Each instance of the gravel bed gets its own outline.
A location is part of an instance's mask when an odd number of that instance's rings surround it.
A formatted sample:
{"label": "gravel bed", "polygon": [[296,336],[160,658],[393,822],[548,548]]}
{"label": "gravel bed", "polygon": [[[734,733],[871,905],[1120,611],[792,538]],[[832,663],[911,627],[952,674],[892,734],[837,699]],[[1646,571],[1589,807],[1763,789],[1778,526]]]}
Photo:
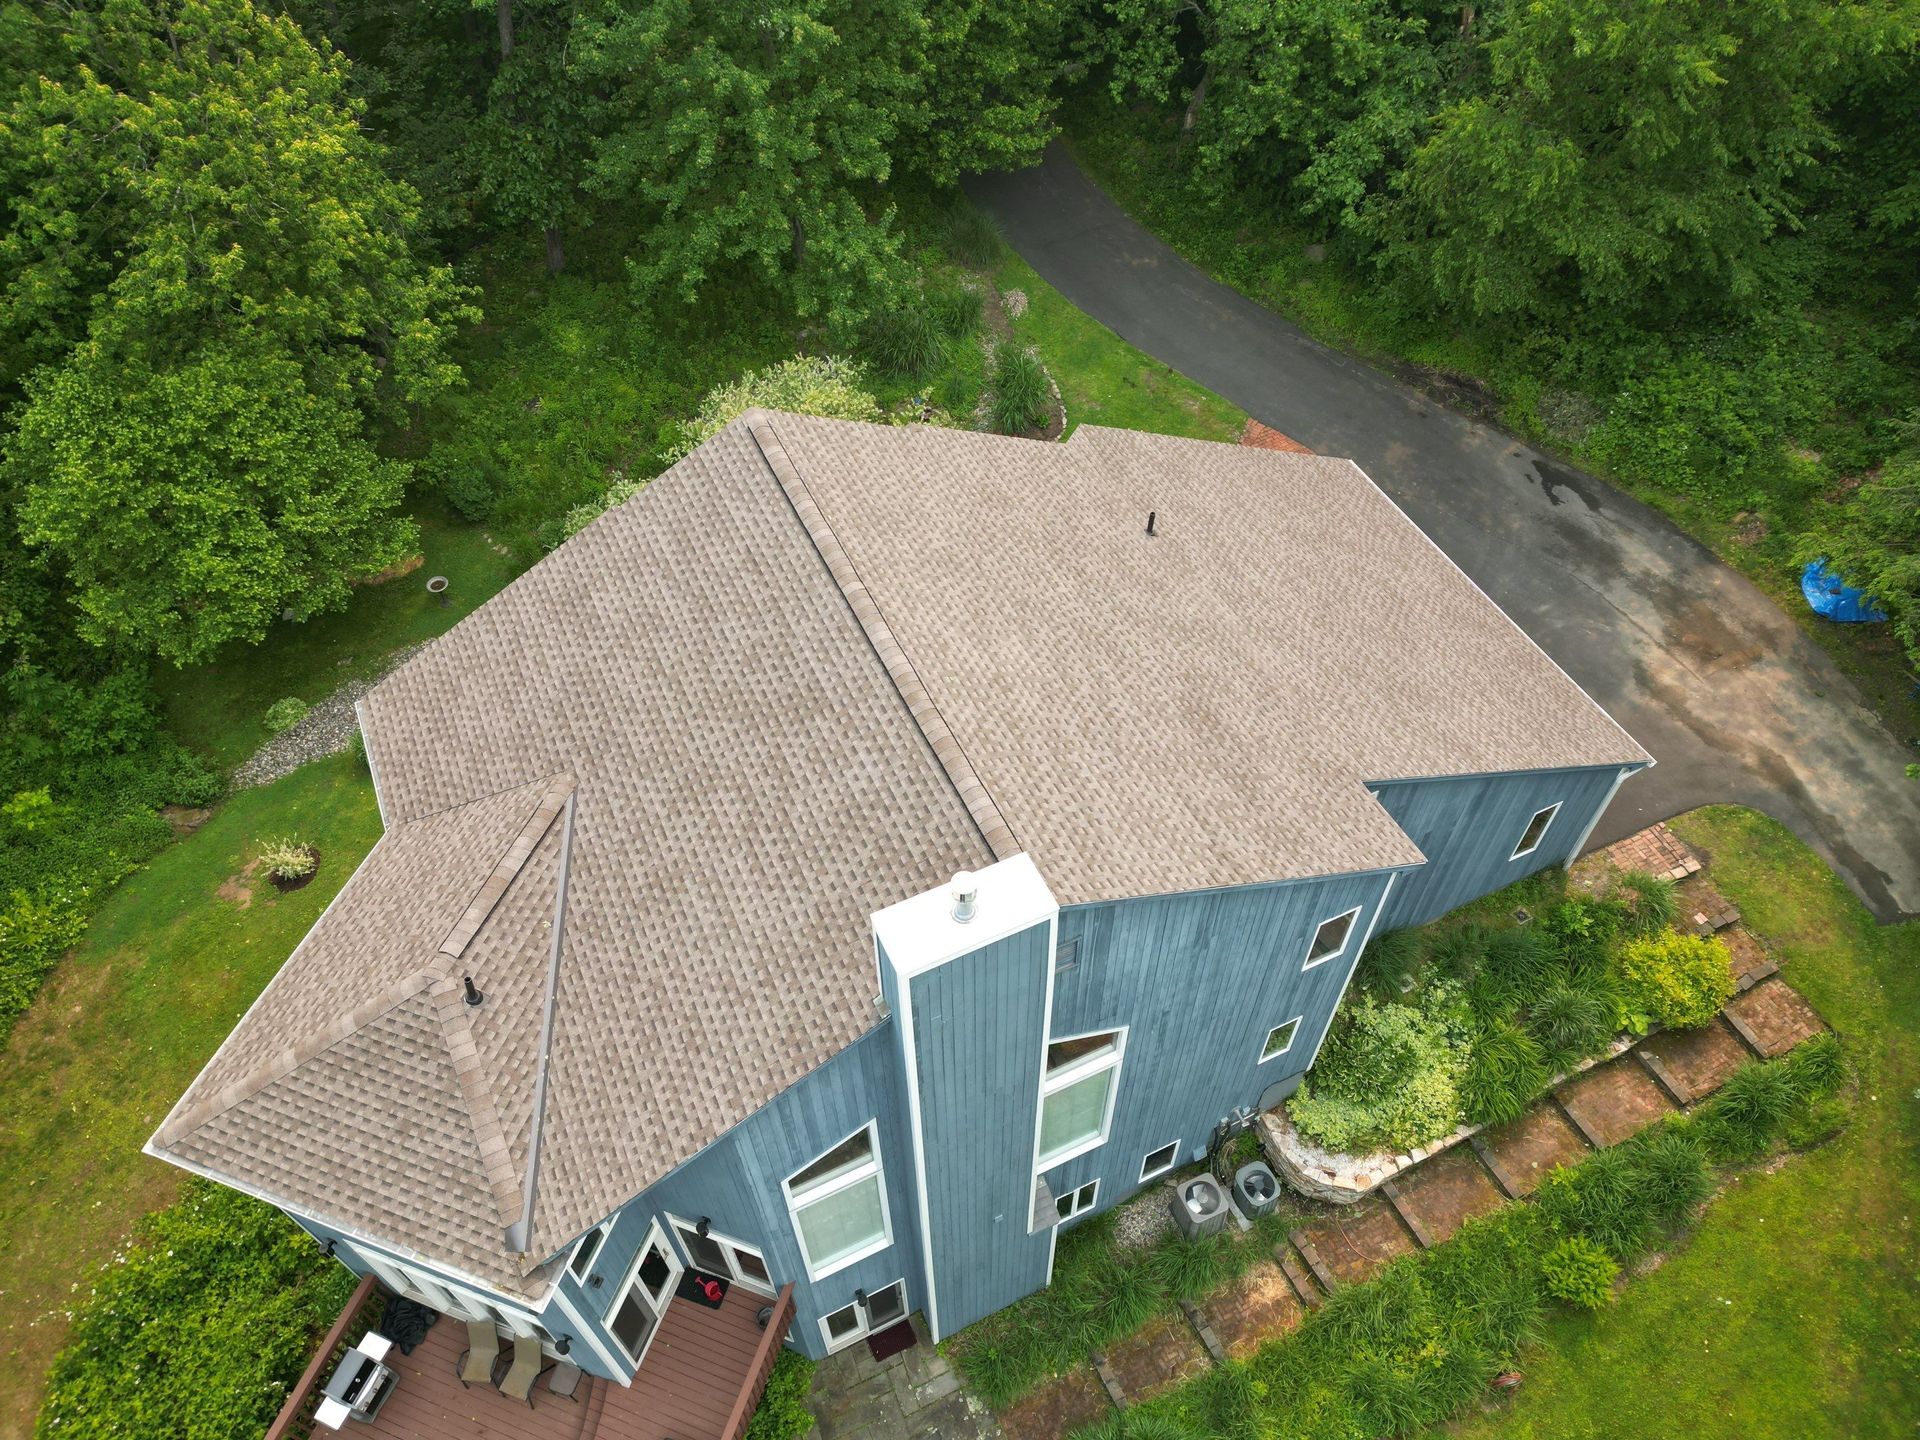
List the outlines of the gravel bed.
{"label": "gravel bed", "polygon": [[358,728],[354,704],[384,677],[403,664],[422,648],[424,642],[399,651],[379,674],[371,679],[350,681],[312,705],[300,721],[272,738],[234,771],[232,789],[252,788],[269,783],[310,762],[347,750]]}
{"label": "gravel bed", "polygon": [[1173,1228],[1169,1205],[1170,1191],[1165,1182],[1151,1184],[1137,1196],[1115,1210],[1113,1238],[1119,1248],[1144,1248],[1153,1244]]}

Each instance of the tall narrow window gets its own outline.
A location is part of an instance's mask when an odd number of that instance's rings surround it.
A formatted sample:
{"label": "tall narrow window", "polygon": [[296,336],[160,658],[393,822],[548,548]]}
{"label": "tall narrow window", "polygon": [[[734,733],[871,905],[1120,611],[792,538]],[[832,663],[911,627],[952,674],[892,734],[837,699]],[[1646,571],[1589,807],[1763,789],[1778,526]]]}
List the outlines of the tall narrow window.
{"label": "tall narrow window", "polygon": [[1325,920],[1317,927],[1304,968],[1311,968],[1335,958],[1344,952],[1360,909],[1357,905],[1351,910]]}
{"label": "tall narrow window", "polygon": [[1038,1161],[1042,1169],[1099,1146],[1105,1139],[1112,1112],[1125,1037],[1123,1030],[1062,1039],[1048,1045],[1043,1079]]}
{"label": "tall narrow window", "polygon": [[1509,859],[1518,859],[1532,853],[1540,845],[1560,806],[1560,801],[1536,812],[1530,820]]}
{"label": "tall narrow window", "polygon": [[890,1225],[875,1127],[872,1122],[784,1182],[788,1203],[811,1279],[817,1280],[886,1247],[890,1242]]}

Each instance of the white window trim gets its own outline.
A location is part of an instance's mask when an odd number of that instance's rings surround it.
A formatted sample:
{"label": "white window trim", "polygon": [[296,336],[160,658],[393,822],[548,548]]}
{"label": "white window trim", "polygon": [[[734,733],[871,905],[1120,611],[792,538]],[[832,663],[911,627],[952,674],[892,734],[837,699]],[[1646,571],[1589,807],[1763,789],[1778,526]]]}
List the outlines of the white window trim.
{"label": "white window trim", "polygon": [[[1531,815],[1514,850],[1509,858],[1510,862],[1535,853],[1544,842],[1564,802],[1557,801],[1536,811]],[[1531,846],[1524,845],[1527,832],[1542,815],[1547,816],[1546,821]]]}
{"label": "white window trim", "polygon": [[[793,1173],[799,1174],[864,1131],[868,1135],[872,1158],[844,1175],[813,1183],[797,1198],[791,1187],[791,1175],[781,1183],[792,1227],[808,1270],[809,1281],[819,1281],[889,1248],[893,1242],[889,1201],[876,1119],[865,1123],[797,1168]],[[875,1241],[821,1268],[814,1265],[800,1221],[800,1210],[808,1204],[835,1194],[871,1177],[877,1177],[881,1205],[882,1233]]]}
{"label": "white window trim", "polygon": [[587,1241],[595,1235],[600,1237],[587,1268],[590,1274],[593,1261],[599,1258],[600,1252],[614,1224],[611,1218],[582,1235],[569,1254],[566,1270],[575,1280],[585,1283],[588,1276],[575,1268],[576,1261]]}
{"label": "white window trim", "polygon": [[[1271,1028],[1263,1038],[1256,1059],[1256,1064],[1263,1064],[1288,1054],[1294,1047],[1304,1023],[1304,1015],[1300,1015]],[[1267,1048],[1274,1034],[1288,1027],[1293,1027],[1286,1044],[1278,1050],[1268,1053]]]}
{"label": "white window trim", "polygon": [[[1308,942],[1307,958],[1302,967],[1303,971],[1314,968],[1337,959],[1344,955],[1350,947],[1357,920],[1363,906],[1357,905],[1348,910],[1326,917],[1316,924]],[[1318,959],[1312,958],[1312,947],[1320,932],[1329,924],[1344,918],[1348,923],[1339,948]]]}
{"label": "white window trim", "polygon": [[[1181,1151],[1181,1143],[1177,1138],[1176,1141],[1157,1147],[1143,1155],[1141,1172],[1139,1178],[1140,1183],[1144,1183],[1170,1172],[1179,1166]],[[1153,1156],[1161,1151],[1170,1149],[1172,1153],[1166,1164],[1156,1169],[1148,1168]]]}
{"label": "white window trim", "polygon": [[[621,1284],[614,1288],[613,1295],[602,1316],[602,1325],[614,1348],[638,1368],[664,1324],[667,1310],[684,1269],[675,1248],[668,1240],[659,1220],[655,1218],[651,1222]],[[652,1292],[648,1291],[648,1299],[655,1307],[655,1321],[638,1356],[632,1355],[612,1329],[613,1318],[631,1290],[639,1281],[639,1271],[647,1255],[657,1242],[672,1269],[664,1287],[664,1298],[656,1300]]]}
{"label": "white window trim", "polygon": [[[710,1227],[708,1238],[716,1242],[727,1256],[727,1270],[730,1281],[753,1293],[771,1298],[777,1295],[777,1290],[770,1287],[770,1282],[763,1282],[744,1274],[733,1261],[734,1252],[748,1253],[758,1258],[771,1274],[764,1252],[758,1247],[741,1241]],[[667,1211],[665,1219],[691,1269],[700,1269],[693,1262],[692,1252],[686,1245],[681,1231],[697,1232],[697,1224]]]}
{"label": "white window trim", "polygon": [[[1115,1037],[1112,1051],[1081,1057],[1051,1075],[1045,1071],[1045,1047],[1042,1052],[1042,1074],[1035,1134],[1035,1173],[1066,1163],[1104,1145],[1109,1137],[1116,1104],[1129,1027],[1121,1026],[1110,1029],[1098,1029],[1074,1035],[1048,1037],[1047,1046],[1112,1033]],[[1043,1155],[1039,1150],[1046,1100],[1052,1095],[1106,1069],[1113,1071],[1100,1128],[1096,1134],[1057,1153]]]}
{"label": "white window trim", "polygon": [[[1065,1215],[1059,1215],[1056,1208],[1055,1228],[1063,1227],[1076,1221],[1092,1211],[1098,1204],[1100,1180],[1096,1178],[1066,1192],[1065,1198],[1071,1197],[1074,1207]],[[1090,1192],[1084,1205],[1079,1203],[1079,1196],[1084,1192]]]}
{"label": "white window trim", "polygon": [[[847,1303],[821,1315],[816,1321],[827,1353],[836,1353],[869,1336],[872,1332],[869,1320],[869,1307],[860,1305],[850,1297]],[[859,1323],[858,1329],[837,1340],[831,1334],[827,1326],[828,1315],[852,1308]],[[869,1296],[896,1286],[900,1288],[902,1300],[902,1321],[909,1315],[903,1277],[868,1289]],[[901,1321],[889,1321],[890,1326]]]}

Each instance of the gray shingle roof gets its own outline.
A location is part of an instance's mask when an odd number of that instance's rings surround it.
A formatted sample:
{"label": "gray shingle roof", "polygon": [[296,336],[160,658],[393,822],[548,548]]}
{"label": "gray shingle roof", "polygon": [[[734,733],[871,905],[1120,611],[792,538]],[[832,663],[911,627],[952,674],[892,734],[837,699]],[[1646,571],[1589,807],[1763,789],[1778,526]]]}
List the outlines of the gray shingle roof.
{"label": "gray shingle roof", "polygon": [[[539,1262],[873,1025],[869,912],[997,857],[1029,850],[1063,903],[1418,863],[1421,855],[1365,790],[1365,780],[1643,762],[1647,758],[1348,462],[1082,427],[1068,445],[757,414],[743,418],[517,581],[371,692],[363,709],[389,830],[156,1135],[153,1149],[513,1291],[541,1288]],[[531,1253],[508,1255],[502,1235],[522,1205],[564,804],[575,827]],[[459,976],[471,972],[487,1003],[463,1006]]]}

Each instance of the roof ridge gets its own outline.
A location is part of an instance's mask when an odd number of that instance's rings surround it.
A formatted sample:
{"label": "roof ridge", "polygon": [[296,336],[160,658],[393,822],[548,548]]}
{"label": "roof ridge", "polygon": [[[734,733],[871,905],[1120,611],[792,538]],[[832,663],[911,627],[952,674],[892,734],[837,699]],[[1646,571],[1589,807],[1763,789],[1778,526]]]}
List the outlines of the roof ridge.
{"label": "roof ridge", "polygon": [[755,408],[741,415],[753,440],[930,748],[997,861],[1019,854],[1023,848],[884,617],[878,605],[772,426],[771,412]]}
{"label": "roof ridge", "polygon": [[438,954],[451,961],[460,957],[540,843],[573,792],[577,781],[571,770],[554,772],[541,799],[438,947]]}
{"label": "roof ridge", "polygon": [[454,978],[449,967],[427,991],[445,1042],[449,1060],[466,1105],[487,1183],[503,1227],[518,1219],[521,1188],[495,1094],[480,1057],[462,982]]}

